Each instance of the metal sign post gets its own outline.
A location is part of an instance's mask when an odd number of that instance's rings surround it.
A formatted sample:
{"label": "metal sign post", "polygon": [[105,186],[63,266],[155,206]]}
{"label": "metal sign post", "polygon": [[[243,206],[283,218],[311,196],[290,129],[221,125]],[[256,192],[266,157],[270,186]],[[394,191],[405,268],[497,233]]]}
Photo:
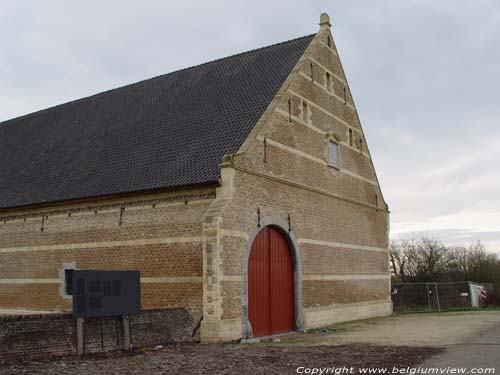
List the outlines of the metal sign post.
{"label": "metal sign post", "polygon": [[81,356],[85,354],[85,350],[84,329],[84,319],[82,318],[77,318],[77,352],[78,356]]}
{"label": "metal sign post", "polygon": [[123,315],[122,317],[123,333],[123,350],[128,351],[132,350],[131,349],[131,345],[130,324],[130,320],[128,316]]}

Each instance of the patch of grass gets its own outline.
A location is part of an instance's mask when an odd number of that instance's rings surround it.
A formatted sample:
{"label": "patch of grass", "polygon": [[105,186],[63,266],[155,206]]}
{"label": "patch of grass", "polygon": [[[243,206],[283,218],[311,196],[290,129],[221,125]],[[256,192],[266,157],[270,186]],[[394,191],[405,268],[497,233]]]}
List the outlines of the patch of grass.
{"label": "patch of grass", "polygon": [[483,312],[500,311],[500,306],[476,307],[465,306],[463,307],[455,307],[444,309],[438,311],[434,308],[431,312],[427,309],[422,308],[422,309],[417,308],[410,310],[401,311],[395,312],[395,315],[416,314],[437,314],[451,312],[451,313],[456,312]]}
{"label": "patch of grass", "polygon": [[315,333],[322,334],[328,334],[346,331],[346,327],[338,326],[329,326],[325,327],[317,328],[307,330],[306,332],[308,333],[315,334]]}
{"label": "patch of grass", "polygon": [[433,307],[430,311],[429,308],[429,306],[425,305],[420,305],[422,306],[415,306],[406,308],[408,309],[403,310],[395,311],[396,314],[421,313],[426,313],[439,312],[436,310],[438,309]]}
{"label": "patch of grass", "polygon": [[485,311],[500,311],[500,307],[498,306],[489,306],[485,307],[470,307],[451,309],[447,311],[476,311],[480,312]]}

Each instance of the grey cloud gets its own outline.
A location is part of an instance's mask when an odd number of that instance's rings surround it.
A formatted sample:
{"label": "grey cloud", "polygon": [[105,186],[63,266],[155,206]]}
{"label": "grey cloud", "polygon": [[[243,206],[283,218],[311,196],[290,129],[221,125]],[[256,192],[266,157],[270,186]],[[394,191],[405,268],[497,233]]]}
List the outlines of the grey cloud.
{"label": "grey cloud", "polygon": [[[80,97],[231,54],[315,32],[320,11],[328,11],[332,17],[334,34],[360,115],[384,193],[392,212],[393,236],[402,235],[406,230],[458,232],[484,236],[489,246],[500,248],[500,238],[493,234],[495,212],[500,212],[500,180],[497,163],[500,158],[500,63],[500,4],[495,0],[378,0],[340,0],[330,3],[318,0],[306,1],[203,1],[187,0],[182,2],[148,1],[90,1],[75,3],[60,0],[45,2],[27,1],[5,2],[0,9],[0,121]],[[471,225],[468,215],[478,219]]]}

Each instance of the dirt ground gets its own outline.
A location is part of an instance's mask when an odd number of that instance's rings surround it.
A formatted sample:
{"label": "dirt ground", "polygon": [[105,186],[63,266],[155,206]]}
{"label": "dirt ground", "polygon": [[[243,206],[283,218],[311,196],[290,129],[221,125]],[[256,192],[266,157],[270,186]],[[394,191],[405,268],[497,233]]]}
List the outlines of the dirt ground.
{"label": "dirt ground", "polygon": [[453,313],[402,315],[341,324],[325,329],[302,334],[297,334],[281,337],[279,342],[264,342],[256,344],[238,344],[216,345],[188,344],[168,345],[158,350],[143,350],[130,354],[114,353],[104,356],[86,357],[82,359],[71,357],[53,360],[34,361],[0,366],[0,374],[104,374],[108,375],[121,374],[296,374],[299,367],[312,368],[337,368],[342,367],[353,368],[353,374],[363,367],[377,368],[410,367],[418,365],[451,347],[455,347],[489,328],[500,324],[500,312],[466,312]]}
{"label": "dirt ground", "polygon": [[124,356],[111,355],[106,357],[90,357],[83,359],[69,358],[52,361],[39,361],[0,367],[0,374],[48,374],[61,375],[94,374],[118,375],[133,374],[240,374],[296,374],[299,367],[329,368],[352,367],[353,373],[357,373],[360,367],[381,367],[388,368],[413,366],[438,353],[442,350],[435,348],[388,347],[363,345],[323,346],[314,346],[306,348],[294,346],[236,345],[217,345],[184,344],[180,345],[171,345],[157,351]]}

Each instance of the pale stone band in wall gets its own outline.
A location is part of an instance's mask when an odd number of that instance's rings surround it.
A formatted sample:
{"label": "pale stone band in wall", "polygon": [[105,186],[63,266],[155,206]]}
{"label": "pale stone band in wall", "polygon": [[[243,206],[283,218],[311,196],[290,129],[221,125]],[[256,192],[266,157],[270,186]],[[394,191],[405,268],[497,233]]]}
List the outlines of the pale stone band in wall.
{"label": "pale stone band in wall", "polygon": [[[324,160],[316,157],[280,143],[266,137],[267,144],[278,148],[301,157],[308,159],[324,166],[326,166],[329,164]],[[350,176],[371,184],[378,187],[378,182],[369,179],[352,172],[346,169],[342,168],[338,168],[339,171]],[[263,142],[264,137],[260,135],[256,138]]]}
{"label": "pale stone band in wall", "polygon": [[313,281],[332,281],[353,280],[386,280],[390,279],[390,275],[384,274],[382,275],[304,275],[302,280]]}
{"label": "pale stone band in wall", "polygon": [[[323,136],[327,134],[327,132],[319,128],[305,122],[297,116],[291,114],[291,118],[296,122]],[[279,114],[288,119],[290,115],[289,113],[279,108],[278,107],[275,111]]]}
{"label": "pale stone band in wall", "polygon": [[61,281],[58,279],[0,279],[0,284],[60,284]]}
{"label": "pale stone band in wall", "polygon": [[[292,120],[301,125],[306,127],[315,132],[323,136],[324,136],[329,133],[328,132],[314,126],[315,125],[305,123],[303,120],[298,117],[294,115],[291,116]],[[277,107],[276,112],[277,113],[288,119],[290,115],[286,112],[278,108]],[[347,148],[357,152],[359,153],[359,149],[352,147],[347,144],[341,141],[340,145]],[[363,152],[365,153],[359,154],[369,159],[371,158],[369,154],[367,152]],[[345,126],[347,127],[346,132],[347,130],[348,129],[356,129],[354,128]]]}
{"label": "pale stone band in wall", "polygon": [[309,59],[311,61],[318,66],[330,74],[330,76],[334,77],[335,78],[342,83],[347,86],[348,86],[348,83],[343,79],[327,68],[315,59],[314,58],[310,56]]}
{"label": "pale stone band in wall", "polygon": [[233,276],[223,275],[222,277],[222,281],[225,282],[242,282],[243,280],[243,276]]}
{"label": "pale stone band in wall", "polygon": [[308,244],[322,246],[352,249],[356,250],[377,251],[387,253],[389,249],[384,248],[369,246],[351,244],[335,242],[317,240],[301,238],[297,241],[301,244]]}
{"label": "pale stone band in wall", "polygon": [[286,90],[291,94],[302,100],[307,102],[312,106],[318,109],[324,113],[338,121],[346,126],[350,127],[354,130],[362,134],[360,130],[354,125],[347,122],[338,116],[332,113],[315,103],[306,98],[295,91],[291,89]]}
{"label": "pale stone band in wall", "polygon": [[220,229],[219,232],[221,236],[231,237],[240,238],[246,240],[248,240],[249,236],[249,234],[243,231],[234,230],[224,229]]}
{"label": "pale stone band in wall", "polygon": [[199,277],[193,276],[195,277],[147,277],[141,278],[141,282],[150,284],[157,283],[202,283],[203,281],[203,277]]}
{"label": "pale stone band in wall", "polygon": [[[355,108],[352,104],[348,103],[345,103],[345,99],[344,98],[337,95],[336,94],[325,89],[325,87],[319,83],[315,81],[312,83],[322,90],[328,95],[336,99],[343,104],[347,106],[353,110],[355,110]],[[299,75],[307,80],[311,81],[311,78],[303,72],[300,72]]]}
{"label": "pale stone band in wall", "polygon": [[[153,284],[156,283],[202,283],[204,278],[200,277],[147,277],[141,278],[141,283]],[[61,284],[61,279],[0,279],[0,284]]]}
{"label": "pale stone band in wall", "polygon": [[[330,247],[351,249],[356,250],[373,251],[387,253],[389,249],[378,247],[368,246],[345,243],[326,241],[317,240],[304,238],[300,238],[297,240],[299,244],[308,244],[322,246]],[[229,237],[240,238],[248,241],[249,236],[246,232],[234,230],[220,229],[221,236],[225,236]]]}
{"label": "pale stone band in wall", "polygon": [[330,51],[334,56],[339,57],[339,55],[334,50],[321,40],[319,40],[318,43],[322,45],[326,48],[326,50]]}
{"label": "pale stone band in wall", "polygon": [[147,239],[135,240],[115,241],[103,242],[81,243],[54,245],[36,246],[30,246],[7,248],[0,248],[0,253],[28,252],[35,251],[73,250],[118,247],[143,246],[152,245],[161,245],[181,243],[202,243],[204,237],[198,236],[192,237],[175,237],[167,238]]}
{"label": "pale stone band in wall", "polygon": [[372,204],[348,198],[328,192],[314,188],[285,179],[256,172],[237,166],[233,166],[234,169],[254,176],[259,177],[290,186],[300,189],[323,195],[329,197],[344,201],[349,203],[365,207],[375,209],[380,209],[380,208]]}

